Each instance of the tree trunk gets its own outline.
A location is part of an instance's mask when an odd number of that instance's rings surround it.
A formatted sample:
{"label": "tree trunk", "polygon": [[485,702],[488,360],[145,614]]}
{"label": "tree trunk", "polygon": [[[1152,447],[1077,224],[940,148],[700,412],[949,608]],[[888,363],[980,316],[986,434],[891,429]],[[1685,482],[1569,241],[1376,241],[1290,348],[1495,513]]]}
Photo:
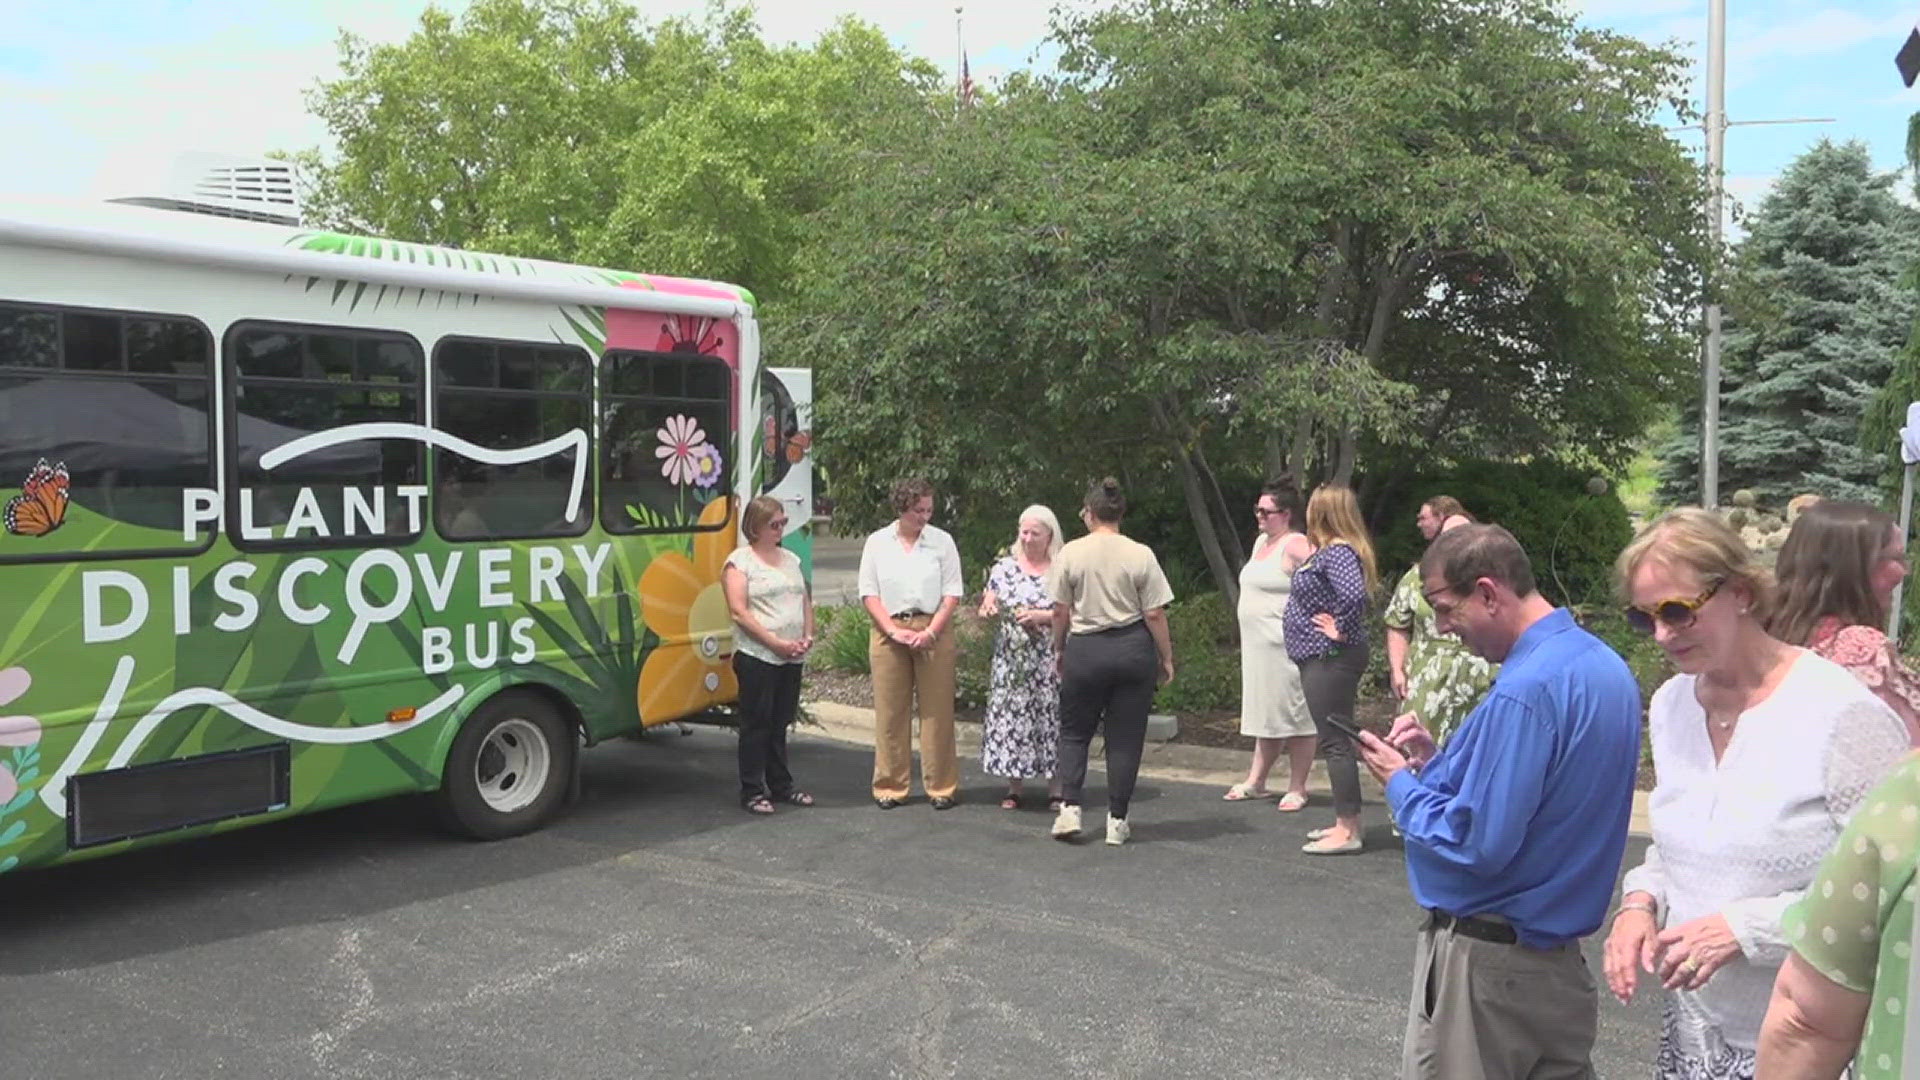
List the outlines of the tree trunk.
{"label": "tree trunk", "polygon": [[1310,487],[1309,470],[1312,464],[1314,444],[1315,426],[1311,416],[1304,412],[1296,418],[1289,452],[1287,472],[1301,497],[1306,497]]}
{"label": "tree trunk", "polygon": [[1230,609],[1237,608],[1238,594],[1237,575],[1229,564],[1222,548],[1220,538],[1205,498],[1202,481],[1191,455],[1183,451],[1177,455],[1183,491],[1202,551],[1211,572]]}
{"label": "tree trunk", "polygon": [[1183,434],[1161,402],[1153,400],[1150,405],[1155,424],[1169,443],[1179,469],[1182,490],[1202,552],[1221,594],[1231,607],[1237,607],[1238,594],[1237,567],[1229,565],[1206,496],[1203,481],[1193,455],[1188,449]]}
{"label": "tree trunk", "polygon": [[1289,464],[1286,452],[1277,429],[1269,429],[1265,434],[1264,459],[1264,479],[1271,481],[1282,479],[1287,473]]}
{"label": "tree trunk", "polygon": [[1213,507],[1219,515],[1217,521],[1225,538],[1222,544],[1224,554],[1229,558],[1231,566],[1236,568],[1245,565],[1248,555],[1240,540],[1232,509],[1227,503],[1217,481],[1217,474],[1212,470],[1203,450],[1196,444],[1192,454],[1196,469],[1204,481],[1203,493],[1210,495]]}
{"label": "tree trunk", "polygon": [[1350,487],[1357,457],[1357,431],[1352,424],[1343,424],[1339,433],[1335,464],[1331,478],[1331,483]]}

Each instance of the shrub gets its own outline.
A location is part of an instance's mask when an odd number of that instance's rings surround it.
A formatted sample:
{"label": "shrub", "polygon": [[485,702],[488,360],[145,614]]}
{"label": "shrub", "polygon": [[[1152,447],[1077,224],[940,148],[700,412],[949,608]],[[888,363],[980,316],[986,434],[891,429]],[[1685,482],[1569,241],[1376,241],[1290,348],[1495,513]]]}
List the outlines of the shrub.
{"label": "shrub", "polygon": [[1413,523],[1419,504],[1436,493],[1454,495],[1480,521],[1500,524],[1512,532],[1529,554],[1540,589],[1556,604],[1609,603],[1613,560],[1632,537],[1627,509],[1612,488],[1597,496],[1588,489],[1593,471],[1546,459],[1525,463],[1473,461],[1419,477],[1369,508],[1380,534],[1376,537],[1383,581],[1391,582],[1418,558],[1425,545]]}
{"label": "shrub", "polygon": [[1235,641],[1236,617],[1219,592],[1206,592],[1175,601],[1168,609],[1169,630],[1172,637],[1175,657],[1175,680],[1156,694],[1155,710],[1184,715],[1236,710],[1240,702],[1240,655]]}
{"label": "shrub", "polygon": [[825,670],[863,675],[870,673],[869,644],[869,621],[863,609],[852,607],[821,607],[816,609],[816,635],[818,640],[813,661]]}
{"label": "shrub", "polygon": [[990,687],[990,670],[996,630],[996,623],[968,615],[963,606],[962,611],[957,613],[954,631],[957,635],[956,708],[962,710],[985,709]]}

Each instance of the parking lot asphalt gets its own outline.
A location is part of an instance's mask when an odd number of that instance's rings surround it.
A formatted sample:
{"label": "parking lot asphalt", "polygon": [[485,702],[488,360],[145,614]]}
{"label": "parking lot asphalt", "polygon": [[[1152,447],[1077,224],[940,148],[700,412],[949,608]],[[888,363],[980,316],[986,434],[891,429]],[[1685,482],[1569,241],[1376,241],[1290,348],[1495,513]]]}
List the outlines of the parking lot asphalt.
{"label": "parking lot asphalt", "polygon": [[[1306,830],[1328,817],[1324,804],[1284,817],[1269,804],[1225,804],[1215,787],[1146,778],[1135,798],[1133,843],[1123,848],[1047,841],[1045,812],[998,810],[998,786],[968,761],[963,805],[937,813],[923,800],[883,813],[866,798],[871,752],[810,734],[795,737],[793,768],[820,803],[755,819],[734,805],[732,733],[700,727],[691,735],[609,743],[586,754],[583,799],[560,821],[533,836],[484,845],[441,836],[414,800],[390,800],[91,863],[0,878],[0,1045],[8,1075],[27,1078],[318,1077],[1163,1077],[1255,1075],[1313,1080],[1396,1075],[1416,923],[1397,846],[1381,825],[1362,856],[1315,859],[1297,852]],[[1603,999],[1596,1065],[1601,1077],[1644,1075],[1654,1055],[1658,1002],[1645,997],[1629,1009]]]}

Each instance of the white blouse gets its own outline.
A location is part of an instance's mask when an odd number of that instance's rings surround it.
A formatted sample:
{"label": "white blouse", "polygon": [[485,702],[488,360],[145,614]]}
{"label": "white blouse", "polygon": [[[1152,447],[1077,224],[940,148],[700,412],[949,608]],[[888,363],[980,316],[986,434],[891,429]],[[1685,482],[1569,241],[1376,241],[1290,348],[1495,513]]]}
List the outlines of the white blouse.
{"label": "white blouse", "polygon": [[[768,565],[748,546],[742,545],[727,558],[726,565],[738,568],[745,576],[748,609],[764,629],[775,636],[790,641],[796,641],[804,635],[807,587],[797,554],[785,548],[776,549],[781,561],[779,568]],[[800,664],[802,660],[781,658],[735,622],[734,645],[739,652],[769,664]]]}
{"label": "white blouse", "polygon": [[1716,912],[1725,918],[1743,952],[1724,966],[1697,992],[1682,991],[1682,1013],[1704,1018],[1730,1046],[1754,1049],[1775,977],[1789,950],[1780,925],[1785,909],[1802,894],[1862,798],[1909,749],[1907,733],[1899,718],[1843,668],[1802,649],[1785,677],[1769,697],[1742,713],[1719,763],[1714,760],[1705,711],[1696,698],[1696,676],[1678,675],[1659,688],[1650,705],[1650,730],[1657,785],[1649,800],[1652,840],[1643,863],[1623,878],[1622,894],[1643,891],[1656,897],[1663,929]]}

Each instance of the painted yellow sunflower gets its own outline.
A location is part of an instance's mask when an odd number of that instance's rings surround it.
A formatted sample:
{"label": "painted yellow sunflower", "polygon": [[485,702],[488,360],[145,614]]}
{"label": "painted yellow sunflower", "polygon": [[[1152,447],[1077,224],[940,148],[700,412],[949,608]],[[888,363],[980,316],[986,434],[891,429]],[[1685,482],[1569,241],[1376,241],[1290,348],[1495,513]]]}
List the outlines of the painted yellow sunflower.
{"label": "painted yellow sunflower", "polygon": [[694,534],[691,559],[675,551],[655,557],[642,574],[638,586],[643,623],[660,638],[660,644],[645,659],[637,685],[638,705],[643,724],[652,725],[682,717],[737,697],[737,684],[729,661],[733,650],[732,629],[720,578],[723,565],[734,547],[733,500],[729,495],[709,501],[696,520],[703,531]]}

